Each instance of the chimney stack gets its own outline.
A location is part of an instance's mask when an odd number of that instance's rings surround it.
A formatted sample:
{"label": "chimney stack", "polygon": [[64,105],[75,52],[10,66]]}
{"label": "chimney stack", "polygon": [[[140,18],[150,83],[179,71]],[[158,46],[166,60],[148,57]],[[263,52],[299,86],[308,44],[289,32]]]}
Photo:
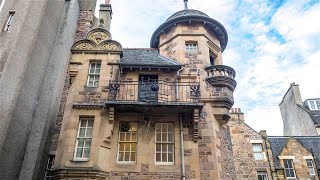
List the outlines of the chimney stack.
{"label": "chimney stack", "polygon": [[99,15],[99,23],[98,21],[99,27],[100,27],[105,29],[109,31],[110,31],[110,27],[112,16],[112,8],[110,2],[110,0],[105,0],[105,4],[101,4],[100,6]]}

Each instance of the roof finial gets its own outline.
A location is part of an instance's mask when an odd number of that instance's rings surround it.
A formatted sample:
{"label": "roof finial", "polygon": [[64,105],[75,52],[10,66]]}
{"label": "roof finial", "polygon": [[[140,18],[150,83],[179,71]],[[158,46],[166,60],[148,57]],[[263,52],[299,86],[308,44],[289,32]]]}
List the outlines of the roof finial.
{"label": "roof finial", "polygon": [[188,0],[184,0],[185,10],[189,9],[188,8]]}

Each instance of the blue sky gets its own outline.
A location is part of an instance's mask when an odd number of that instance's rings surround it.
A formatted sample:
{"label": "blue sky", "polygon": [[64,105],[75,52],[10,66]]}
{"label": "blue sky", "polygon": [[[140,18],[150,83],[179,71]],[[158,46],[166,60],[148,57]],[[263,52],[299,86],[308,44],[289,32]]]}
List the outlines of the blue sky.
{"label": "blue sky", "polygon": [[[224,64],[233,67],[237,72],[236,78],[238,85],[235,92],[235,107],[240,107],[245,114],[246,123],[258,131],[266,129],[269,135],[282,135],[282,123],[279,105],[291,82],[299,84],[303,100],[309,98],[320,97],[320,83],[319,79],[320,63],[320,0],[203,0],[189,0],[188,8],[200,10],[222,23],[225,27],[229,36],[229,42],[223,54]],[[175,12],[183,9],[183,0],[164,0],[160,1],[142,0],[111,0],[114,14],[111,25],[111,31],[114,40],[119,41],[123,47],[149,47],[149,42],[152,34],[156,28]]]}

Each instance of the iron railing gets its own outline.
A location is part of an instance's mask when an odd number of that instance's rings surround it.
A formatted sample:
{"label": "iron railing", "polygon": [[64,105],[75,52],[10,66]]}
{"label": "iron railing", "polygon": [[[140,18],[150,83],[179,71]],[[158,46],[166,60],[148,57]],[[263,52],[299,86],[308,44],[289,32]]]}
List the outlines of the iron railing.
{"label": "iron railing", "polygon": [[198,82],[182,82],[176,83],[178,82],[157,81],[151,80],[153,81],[118,81],[110,82],[108,89],[108,101],[118,101],[135,102],[158,103],[174,102],[177,103],[196,103],[200,101],[200,86]]}

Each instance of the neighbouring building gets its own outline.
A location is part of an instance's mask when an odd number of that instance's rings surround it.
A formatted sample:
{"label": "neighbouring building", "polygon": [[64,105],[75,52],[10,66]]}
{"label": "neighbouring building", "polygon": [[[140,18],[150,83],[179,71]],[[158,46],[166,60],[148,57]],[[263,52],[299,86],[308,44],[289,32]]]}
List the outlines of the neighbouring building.
{"label": "neighbouring building", "polygon": [[280,109],[283,121],[284,132],[284,136],[313,136],[320,135],[320,98],[314,99],[308,99],[303,102],[300,94],[299,85],[292,83],[290,87],[284,96],[280,105]]}
{"label": "neighbouring building", "polygon": [[244,115],[239,108],[232,108],[230,113],[231,115],[231,119],[228,123],[230,130],[234,161],[235,166],[236,170],[236,176],[238,180],[247,180],[251,179],[253,180],[257,179],[262,180],[271,179],[271,165],[269,160],[272,155],[268,149],[270,148],[266,142],[266,132],[262,131],[259,133],[246,124],[244,119]]}
{"label": "neighbouring building", "polygon": [[263,180],[271,179],[278,180],[293,179],[306,180],[319,180],[320,164],[320,136],[267,136],[266,131],[261,131],[258,133],[245,123],[243,114],[239,108],[232,108],[230,113],[231,115],[231,119],[228,123],[230,130],[236,176],[238,180],[256,180],[254,179]]}
{"label": "neighbouring building", "polygon": [[[109,27],[111,18],[111,5],[107,3],[100,6],[99,26],[90,29],[85,25],[95,21],[93,17],[80,18],[78,25],[78,30],[83,30],[80,36],[76,36],[76,41],[71,48],[67,82],[56,128],[50,153],[48,171],[46,176],[55,179],[183,179],[236,179],[229,129],[227,123],[230,118],[229,111],[233,104],[233,92],[236,86],[234,69],[223,64],[222,53],[226,47],[228,40],[228,35],[222,24],[200,11],[189,9],[185,0],[185,9],[175,13],[156,29],[151,38],[150,48],[123,49],[119,42],[113,40]],[[53,158],[55,164],[50,168]]]}
{"label": "neighbouring building", "polygon": [[273,178],[281,180],[284,179],[314,180],[320,180],[319,172],[320,173],[320,136],[290,136],[292,137],[284,136],[269,136],[267,143],[271,150],[273,159],[270,161],[273,166],[272,167]]}

